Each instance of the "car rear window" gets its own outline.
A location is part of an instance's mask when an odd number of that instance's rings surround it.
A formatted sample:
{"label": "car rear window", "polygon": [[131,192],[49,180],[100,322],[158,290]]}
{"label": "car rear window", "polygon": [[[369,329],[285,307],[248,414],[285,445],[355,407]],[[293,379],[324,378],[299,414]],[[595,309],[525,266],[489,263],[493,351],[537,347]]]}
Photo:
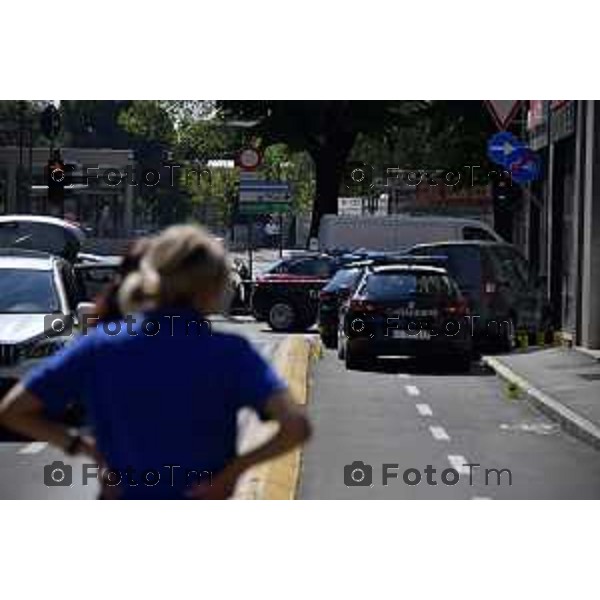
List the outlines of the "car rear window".
{"label": "car rear window", "polygon": [[479,247],[468,245],[453,245],[443,246],[438,245],[429,247],[415,248],[409,253],[421,256],[446,256],[448,260],[446,267],[451,276],[456,280],[460,288],[466,290],[479,288],[481,284],[481,256]]}
{"label": "car rear window", "polygon": [[376,273],[368,275],[361,290],[362,295],[374,300],[388,300],[419,296],[434,296],[455,298],[458,293],[456,286],[447,276],[428,273],[404,273],[392,272],[390,273]]}
{"label": "car rear window", "polygon": [[336,291],[345,286],[352,287],[357,281],[361,273],[362,269],[358,268],[353,268],[349,269],[343,269],[339,270],[326,286],[322,290],[331,292]]}
{"label": "car rear window", "polygon": [[327,278],[331,276],[332,268],[331,261],[326,259],[303,259],[305,260],[300,260],[291,264],[288,272],[292,274]]}
{"label": "car rear window", "polygon": [[331,259],[315,258],[295,258],[293,259],[285,259],[276,263],[267,269],[264,273],[277,274],[288,274],[328,278],[332,275],[333,265]]}

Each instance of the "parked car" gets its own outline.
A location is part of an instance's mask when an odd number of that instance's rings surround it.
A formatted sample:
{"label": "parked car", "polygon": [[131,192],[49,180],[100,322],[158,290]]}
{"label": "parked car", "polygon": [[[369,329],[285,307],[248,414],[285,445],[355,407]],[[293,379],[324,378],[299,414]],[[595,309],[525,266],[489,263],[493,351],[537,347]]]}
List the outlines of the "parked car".
{"label": "parked car", "polygon": [[338,270],[332,279],[323,287],[319,293],[318,318],[318,327],[321,339],[325,347],[330,348],[335,348],[337,344],[338,329],[339,325],[338,318],[339,314],[340,302],[349,296],[353,291],[363,275],[365,268],[371,263],[351,263],[351,264]]}
{"label": "parked car", "polygon": [[72,223],[53,217],[33,215],[5,215],[0,217],[0,248],[11,248],[44,252],[61,257],[71,262],[75,262],[85,236],[82,230]]}
{"label": "parked car", "polygon": [[324,215],[321,220],[319,230],[319,250],[330,252],[336,249],[344,248],[352,250],[359,247],[368,248],[373,251],[384,251],[401,252],[419,243],[428,243],[451,240],[484,240],[501,242],[502,238],[484,222],[474,219],[467,219],[437,216],[390,215],[380,216]]}
{"label": "parked car", "polygon": [[[79,253],[85,235],[71,223],[50,217],[17,215],[0,217],[0,259],[0,397],[34,365],[60,349],[71,339],[70,334],[77,325],[81,313],[100,289],[116,275],[121,260],[117,257],[104,257]],[[70,406],[64,418],[74,423],[81,418],[80,407]],[[5,432],[0,432],[1,437],[6,437]]]}
{"label": "parked car", "polygon": [[357,260],[354,256],[335,256],[314,253],[297,255],[279,261],[265,271],[252,283],[251,308],[253,316],[259,321],[266,321],[274,331],[301,331],[310,328],[315,322],[317,318],[320,291],[340,267],[350,260]]}
{"label": "parked car", "polygon": [[492,345],[496,350],[509,351],[515,346],[515,331],[526,330],[531,336],[550,326],[548,305],[544,295],[543,281],[532,273],[526,260],[515,247],[506,243],[473,241],[469,242],[449,242],[430,244],[421,244],[411,249],[408,254],[419,256],[446,256],[448,271],[456,280],[462,292],[469,301],[473,324],[473,332],[478,344]]}
{"label": "parked car", "polygon": [[369,367],[377,356],[404,355],[425,358],[432,360],[441,359],[444,365],[451,364],[461,370],[468,370],[471,361],[472,339],[464,320],[469,311],[467,303],[455,281],[450,277],[444,268],[426,265],[401,264],[376,266],[365,272],[355,292],[340,308],[338,343],[338,353],[349,369]]}

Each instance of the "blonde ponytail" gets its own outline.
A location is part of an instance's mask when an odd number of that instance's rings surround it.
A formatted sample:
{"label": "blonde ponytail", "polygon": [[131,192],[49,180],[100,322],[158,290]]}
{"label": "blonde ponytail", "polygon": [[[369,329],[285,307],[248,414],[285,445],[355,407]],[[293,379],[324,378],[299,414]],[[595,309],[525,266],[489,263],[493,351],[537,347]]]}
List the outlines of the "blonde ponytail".
{"label": "blonde ponytail", "polygon": [[222,289],[227,281],[228,269],[224,248],[201,227],[186,225],[171,227],[150,240],[138,269],[127,276],[122,283],[118,295],[119,305],[123,314],[156,308],[162,305],[189,305],[200,289]]}

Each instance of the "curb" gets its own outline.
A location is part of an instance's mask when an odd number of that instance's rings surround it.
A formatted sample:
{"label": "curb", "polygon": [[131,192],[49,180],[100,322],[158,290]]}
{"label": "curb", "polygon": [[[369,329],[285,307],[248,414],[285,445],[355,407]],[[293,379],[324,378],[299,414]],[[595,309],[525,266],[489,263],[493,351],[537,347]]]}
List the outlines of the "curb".
{"label": "curb", "polygon": [[581,346],[574,346],[574,349],[579,352],[599,362],[600,362],[600,351],[598,350],[591,349]]}
{"label": "curb", "polygon": [[[243,500],[293,500],[296,495],[302,464],[302,448],[297,448],[287,454],[249,470],[242,478],[234,495],[234,499]],[[311,364],[321,356],[320,341],[317,336],[304,336],[294,335],[287,337],[277,348],[273,361],[275,368],[288,383],[291,393],[298,404],[307,405],[308,395],[309,373]],[[259,424],[249,435],[250,446],[258,444],[271,433],[273,427],[268,424]]]}
{"label": "curb", "polygon": [[564,430],[581,440],[600,450],[600,427],[540,390],[497,359],[490,356],[483,356],[482,360],[484,364],[494,371],[499,377],[516,386],[527,395],[528,399],[538,410],[559,423]]}

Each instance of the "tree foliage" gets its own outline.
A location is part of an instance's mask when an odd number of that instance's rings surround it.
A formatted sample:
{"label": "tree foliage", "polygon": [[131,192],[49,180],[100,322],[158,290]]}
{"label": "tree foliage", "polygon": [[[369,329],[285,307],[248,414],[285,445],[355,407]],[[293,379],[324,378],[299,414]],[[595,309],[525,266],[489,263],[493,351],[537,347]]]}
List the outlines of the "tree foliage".
{"label": "tree foliage", "polygon": [[373,135],[384,132],[393,126],[409,122],[417,113],[425,108],[425,103],[409,101],[216,101],[217,115],[228,121],[240,121],[246,123],[263,146],[284,142],[292,151],[306,151],[314,161],[316,182],[315,196],[312,213],[311,234],[315,236],[322,214],[337,212],[337,200],[343,172],[350,153],[359,134],[367,132]]}
{"label": "tree foliage", "polygon": [[60,109],[63,121],[63,131],[62,146],[126,149],[131,146],[131,137],[129,133],[119,120],[120,114],[131,106],[132,101],[101,101],[79,100],[61,100]]}

